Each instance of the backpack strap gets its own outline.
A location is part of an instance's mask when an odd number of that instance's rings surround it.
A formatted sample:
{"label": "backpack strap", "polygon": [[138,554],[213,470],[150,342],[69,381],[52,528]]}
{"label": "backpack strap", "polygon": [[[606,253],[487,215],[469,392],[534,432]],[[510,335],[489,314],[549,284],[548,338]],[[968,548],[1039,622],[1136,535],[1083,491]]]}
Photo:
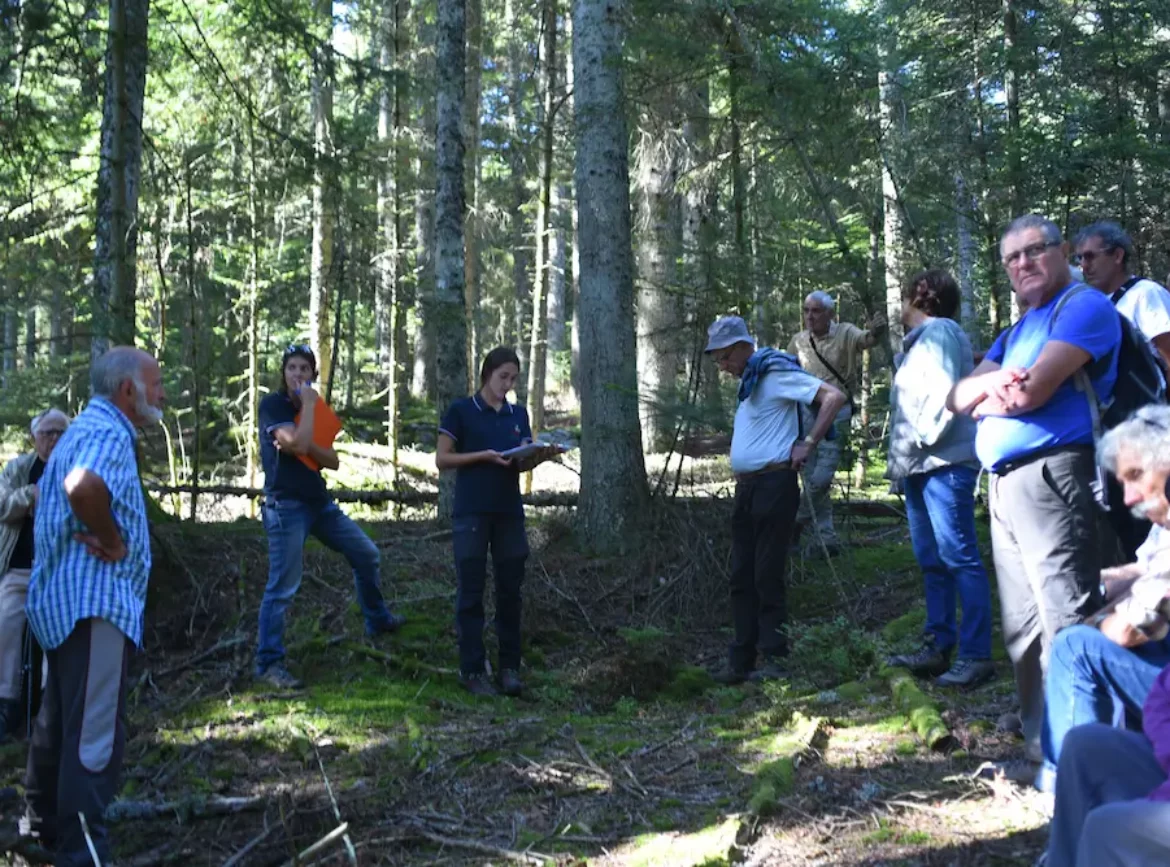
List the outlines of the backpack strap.
{"label": "backpack strap", "polygon": [[1111,295],[1111,302],[1115,305],[1119,302],[1126,292],[1143,279],[1141,276],[1131,276],[1120,288]]}
{"label": "backpack strap", "polygon": [[[1092,424],[1092,432],[1094,445],[1098,444],[1103,434],[1101,407],[1087,370],[1094,363],[1091,359],[1088,363],[1077,370],[1073,377],[1073,383],[1075,388],[1085,394],[1088,401]],[[1097,291],[1084,283],[1079,283],[1064,294],[1058,302],[1048,323],[1048,329],[1050,334],[1055,320],[1069,300],[1076,295],[1086,291]],[[1106,371],[1111,360],[1111,353],[1102,359],[1106,364]],[[1122,293],[1132,286],[1132,282],[1123,287]]]}

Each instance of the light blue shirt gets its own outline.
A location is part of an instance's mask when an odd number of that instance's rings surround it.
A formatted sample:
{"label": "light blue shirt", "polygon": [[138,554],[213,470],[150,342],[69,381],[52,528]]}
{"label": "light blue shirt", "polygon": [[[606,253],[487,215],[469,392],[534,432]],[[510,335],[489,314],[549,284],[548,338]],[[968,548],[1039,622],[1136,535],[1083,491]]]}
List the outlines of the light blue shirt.
{"label": "light blue shirt", "polygon": [[[151,563],[149,529],[135,451],[136,433],[128,418],[106,398],[93,398],[84,411],[74,420],[55,448],[40,480],[35,516],[35,555],[26,604],[27,619],[39,643],[46,649],[57,648],[69,637],[78,621],[90,618],[106,619],[137,645],[142,644],[143,616]],[[106,563],[91,555],[84,545],[74,540],[74,534],[90,532],[73,513],[64,489],[64,479],[75,469],[85,469],[100,477],[109,491],[111,512],[128,551],[118,563]]]}

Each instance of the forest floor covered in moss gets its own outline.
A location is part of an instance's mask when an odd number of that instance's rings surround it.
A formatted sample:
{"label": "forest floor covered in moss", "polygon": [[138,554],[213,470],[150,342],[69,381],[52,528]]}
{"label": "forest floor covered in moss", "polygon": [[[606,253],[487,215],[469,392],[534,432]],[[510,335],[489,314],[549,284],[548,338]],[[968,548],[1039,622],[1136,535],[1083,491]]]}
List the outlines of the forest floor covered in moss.
{"label": "forest floor covered in moss", "polygon": [[[914,687],[879,665],[887,651],[913,640],[921,626],[920,584],[903,521],[857,520],[847,529],[851,543],[839,558],[792,563],[789,594],[794,622],[791,681],[721,688],[706,673],[721,666],[728,637],[725,596],[730,502],[715,498],[656,506],[646,533],[654,541],[623,558],[583,556],[572,539],[570,514],[546,511],[529,519],[532,552],[526,585],[524,699],[475,700],[457,685],[449,535],[424,522],[372,521],[363,525],[382,548],[385,590],[411,621],[398,636],[366,640],[344,562],[312,541],[306,550],[305,577],[287,633],[291,668],[308,683],[302,692],[278,694],[250,677],[256,615],[266,574],[266,544],[258,522],[160,525],[146,649],[134,665],[125,771],[113,834],[120,865],[280,865],[345,824],[347,831],[298,864],[349,864],[376,865],[472,864],[721,865],[920,865],[1031,864],[1044,845],[1047,804],[1041,795],[973,775],[983,762],[1013,756],[1019,746],[993,730],[996,717],[1012,707],[1012,676],[999,651],[999,677],[966,695]],[[0,749],[0,786],[18,786],[25,746]],[[9,802],[0,835],[14,831],[16,806]]]}

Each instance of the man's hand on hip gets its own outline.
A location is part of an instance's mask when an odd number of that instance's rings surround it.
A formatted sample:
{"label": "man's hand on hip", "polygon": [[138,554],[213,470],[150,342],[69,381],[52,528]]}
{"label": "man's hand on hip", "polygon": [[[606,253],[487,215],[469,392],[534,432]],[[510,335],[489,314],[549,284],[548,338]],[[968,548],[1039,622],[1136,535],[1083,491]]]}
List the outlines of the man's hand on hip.
{"label": "man's hand on hip", "polygon": [[793,445],[791,452],[790,459],[793,470],[800,470],[809,459],[815,449],[815,445],[806,441],[801,441]]}

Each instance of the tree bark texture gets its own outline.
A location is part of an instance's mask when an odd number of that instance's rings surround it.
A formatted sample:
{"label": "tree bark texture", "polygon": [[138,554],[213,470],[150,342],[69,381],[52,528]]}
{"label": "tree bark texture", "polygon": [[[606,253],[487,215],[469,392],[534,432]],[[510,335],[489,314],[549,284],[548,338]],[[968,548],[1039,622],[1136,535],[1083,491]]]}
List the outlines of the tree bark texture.
{"label": "tree bark texture", "polygon": [[[528,75],[526,67],[526,47],[517,9],[518,0],[505,0],[505,30],[508,41],[507,62],[508,74],[506,127],[507,135],[507,160],[510,178],[511,194],[509,205],[510,244],[512,253],[514,294],[509,300],[507,314],[509,321],[507,328],[508,340],[513,341],[524,372],[528,367],[531,294],[530,274],[529,233],[524,208],[529,199],[525,153],[528,144],[524,133],[522,111],[528,92]],[[523,376],[516,382],[517,397],[524,402],[527,397],[527,379]]]}
{"label": "tree bark texture", "polygon": [[106,62],[94,245],[94,325],[90,351],[94,359],[114,344],[132,345],[135,341],[136,263],[138,235],[138,209],[142,148],[142,122],[146,75],[149,0],[110,0]]}
{"label": "tree bark texture", "polygon": [[336,218],[335,209],[332,125],[333,105],[333,59],[330,52],[333,19],[331,0],[315,0],[315,12],[327,36],[317,47],[313,62],[311,98],[314,150],[312,195],[312,228],[309,313],[310,342],[316,356],[319,382],[324,389],[332,376],[331,365],[332,319],[330,315],[330,292],[335,281],[333,271],[333,236]]}
{"label": "tree bark texture", "polygon": [[577,155],[576,168],[581,268],[580,305],[581,330],[582,468],[578,527],[582,538],[597,550],[619,550],[633,546],[635,525],[649,498],[638,420],[628,159],[622,51],[629,8],[627,0],[575,0],[573,9]]}
{"label": "tree bark texture", "polygon": [[[436,372],[437,402],[441,412],[456,399],[465,395],[468,381],[464,287],[464,217],[465,199],[462,121],[466,86],[465,69],[465,0],[438,0],[436,59],[438,76],[436,146],[437,170],[436,214],[436,290],[432,310],[436,327]],[[448,519],[454,495],[454,473],[443,473],[440,483],[439,518]]]}

